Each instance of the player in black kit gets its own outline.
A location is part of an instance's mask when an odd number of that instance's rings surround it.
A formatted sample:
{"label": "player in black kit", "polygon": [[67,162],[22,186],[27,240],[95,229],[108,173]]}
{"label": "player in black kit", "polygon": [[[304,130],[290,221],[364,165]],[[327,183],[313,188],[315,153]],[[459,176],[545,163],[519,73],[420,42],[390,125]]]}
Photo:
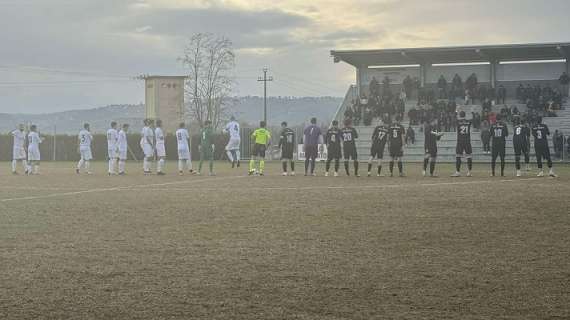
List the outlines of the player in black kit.
{"label": "player in black kit", "polygon": [[513,144],[515,156],[516,174],[517,177],[522,177],[520,159],[521,161],[521,155],[524,155],[525,159],[526,166],[528,169],[530,160],[528,146],[529,145],[530,129],[525,125],[521,121],[517,116],[514,120]]}
{"label": "player in black kit", "polygon": [[456,157],[456,171],[451,177],[461,177],[461,164],[464,153],[467,160],[468,170],[466,176],[471,177],[472,164],[472,160],[471,131],[471,121],[465,118],[465,112],[461,111],[459,114],[459,118],[457,122],[457,134]]}
{"label": "player in black kit", "polygon": [[352,159],[354,166],[355,176],[359,178],[358,169],[359,165],[357,157],[357,153],[355,140],[358,138],[358,134],[356,130],[352,126],[352,120],[348,119],[344,121],[345,127],[341,131],[342,139],[343,143],[344,163],[346,173],[349,177],[350,174],[349,169],[349,160]]}
{"label": "player in black kit", "polygon": [[341,143],[342,137],[340,129],[338,127],[338,121],[335,119],[332,123],[332,127],[327,131],[325,139],[325,143],[327,146],[327,154],[326,169],[325,176],[329,176],[330,165],[332,160],[335,160],[334,175],[336,177],[338,176],[339,164],[340,159],[341,155]]}
{"label": "player in black kit", "polygon": [[548,142],[548,137],[550,133],[547,125],[542,124],[542,118],[538,117],[538,122],[532,129],[532,134],[534,137],[535,155],[536,153],[537,163],[539,171],[537,175],[539,177],[543,177],[544,175],[542,160],[543,158],[547,160],[547,165],[549,168],[549,176],[553,177],[557,177],[553,170],[552,166],[552,162]]}
{"label": "player in black kit", "polygon": [[372,164],[375,157],[377,160],[377,175],[378,177],[382,176],[381,172],[382,168],[382,163],[384,151],[388,136],[388,128],[383,123],[380,119],[378,126],[374,130],[372,136],[372,143],[369,161],[368,164],[368,177],[371,177]]}
{"label": "player in black kit", "polygon": [[405,144],[405,130],[403,126],[399,122],[397,119],[389,128],[389,148],[391,160],[389,164],[390,176],[393,177],[393,172],[394,162],[397,161],[399,172],[399,176],[404,178],[402,156],[403,158],[403,148]]}
{"label": "player in black kit", "polygon": [[435,169],[437,154],[437,141],[442,137],[443,133],[438,132],[435,125],[435,119],[431,120],[433,121],[425,123],[424,132],[424,143],[425,155],[424,159],[422,175],[425,177],[427,175],[426,170],[427,172],[428,162],[430,167],[429,174],[430,177],[436,177],[435,173]]}
{"label": "player in black kit", "polygon": [[282,128],[278,147],[281,148],[281,156],[283,171],[283,176],[288,176],[287,167],[287,162],[290,162],[291,171],[290,175],[293,176],[295,175],[295,163],[293,159],[294,149],[296,144],[295,141],[295,133],[292,129],[287,127],[287,122],[282,122],[281,124]]}
{"label": "player in black kit", "polygon": [[492,145],[491,172],[491,176],[495,176],[496,161],[497,157],[500,157],[501,165],[501,176],[504,176],[505,161],[506,145],[506,137],[509,135],[507,126],[502,120],[501,116],[497,114],[497,122],[490,127],[490,131],[492,139]]}

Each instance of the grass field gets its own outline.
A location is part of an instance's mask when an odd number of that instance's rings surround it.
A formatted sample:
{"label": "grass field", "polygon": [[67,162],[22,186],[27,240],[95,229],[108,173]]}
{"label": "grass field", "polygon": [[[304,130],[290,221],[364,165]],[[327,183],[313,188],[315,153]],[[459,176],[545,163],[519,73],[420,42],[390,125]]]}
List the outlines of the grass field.
{"label": "grass field", "polygon": [[75,176],[72,163],[43,163],[40,176],[11,176],[6,162],[0,165],[0,235],[0,319],[570,319],[570,167],[558,166],[559,179],[533,177],[514,178],[511,166],[506,178],[489,178],[487,166],[476,165],[474,178],[450,178],[451,165],[439,166],[441,178],[421,178],[419,165],[406,165],[407,178],[303,177],[281,177],[278,163],[269,164],[266,177],[247,177],[244,171],[231,170],[226,163],[216,163],[217,177],[176,176],[174,163],[168,163],[169,175],[142,177],[139,164],[130,164],[128,177],[107,177],[104,163],[95,163],[93,176]]}

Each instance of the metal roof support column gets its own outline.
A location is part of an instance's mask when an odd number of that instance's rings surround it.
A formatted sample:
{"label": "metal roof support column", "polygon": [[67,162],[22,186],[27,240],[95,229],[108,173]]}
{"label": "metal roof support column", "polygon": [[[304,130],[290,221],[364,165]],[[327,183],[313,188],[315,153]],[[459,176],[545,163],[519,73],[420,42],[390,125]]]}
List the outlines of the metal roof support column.
{"label": "metal roof support column", "polygon": [[422,88],[424,88],[426,86],[427,78],[427,72],[428,64],[426,63],[421,63],[420,66],[420,83]]}
{"label": "metal roof support column", "polygon": [[496,81],[497,71],[496,73],[497,65],[500,63],[496,60],[491,60],[490,63],[490,83],[492,88],[496,88]]}
{"label": "metal roof support column", "polygon": [[357,68],[356,69],[356,93],[359,98],[361,95],[361,83],[362,85],[361,76],[361,68],[364,68],[361,66]]}

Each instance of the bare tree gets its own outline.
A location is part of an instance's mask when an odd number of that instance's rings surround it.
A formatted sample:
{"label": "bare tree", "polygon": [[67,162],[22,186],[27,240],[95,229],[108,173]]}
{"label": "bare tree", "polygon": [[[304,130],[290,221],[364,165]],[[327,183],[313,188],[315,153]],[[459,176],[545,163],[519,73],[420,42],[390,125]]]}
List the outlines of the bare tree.
{"label": "bare tree", "polygon": [[188,78],[186,82],[186,94],[188,103],[188,110],[192,118],[202,126],[206,120],[210,120],[216,129],[229,113],[233,100],[229,98],[234,82],[232,74],[235,66],[235,55],[233,51],[232,43],[229,39],[208,33],[197,33],[190,38],[184,52],[184,56],[178,59],[188,70]]}

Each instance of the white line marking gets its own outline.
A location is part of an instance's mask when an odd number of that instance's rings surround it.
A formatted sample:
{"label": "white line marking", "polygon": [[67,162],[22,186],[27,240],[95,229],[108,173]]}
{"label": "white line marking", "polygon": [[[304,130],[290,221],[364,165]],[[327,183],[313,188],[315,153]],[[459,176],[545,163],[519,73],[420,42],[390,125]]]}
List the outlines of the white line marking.
{"label": "white line marking", "polygon": [[199,180],[191,180],[177,181],[164,183],[148,184],[125,186],[120,187],[104,188],[100,188],[85,190],[70,192],[56,193],[44,195],[33,196],[14,198],[0,199],[0,203],[19,201],[32,200],[69,196],[93,193],[97,193],[115,191],[124,191],[136,189],[141,188],[150,188],[163,186],[184,184],[191,183],[207,182],[221,180],[228,180],[240,178],[245,178],[245,176],[231,176],[233,177],[207,178]]}

